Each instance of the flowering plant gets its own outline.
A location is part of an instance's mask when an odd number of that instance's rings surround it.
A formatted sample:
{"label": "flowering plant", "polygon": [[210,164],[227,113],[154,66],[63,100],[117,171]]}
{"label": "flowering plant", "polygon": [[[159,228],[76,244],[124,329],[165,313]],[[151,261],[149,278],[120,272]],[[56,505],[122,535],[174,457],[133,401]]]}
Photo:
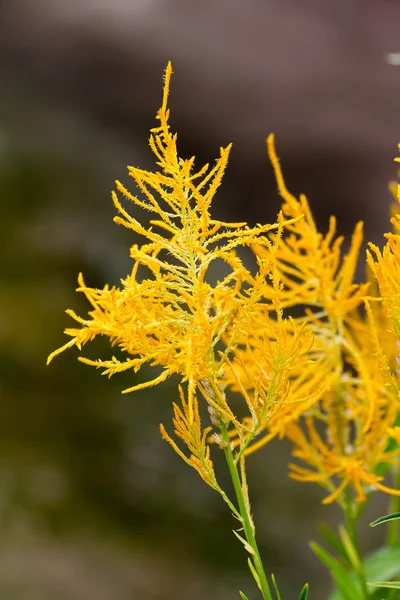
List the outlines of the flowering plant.
{"label": "flowering plant", "polygon": [[[289,465],[290,476],[295,480],[316,482],[328,491],[323,504],[337,502],[343,510],[345,522],[337,534],[326,528],[325,539],[335,550],[337,557],[314,542],[311,547],[331,572],[336,585],[335,599],[349,600],[381,598],[382,581],[377,589],[367,583],[377,558],[363,559],[358,541],[357,522],[372,493],[377,490],[393,496],[395,507],[400,490],[383,482],[388,471],[396,471],[400,460],[399,384],[396,363],[400,345],[400,215],[393,216],[394,233],[388,233],[384,250],[370,244],[367,254],[367,282],[357,284],[354,279],[362,241],[362,223],[356,225],[349,249],[344,255],[333,216],[326,235],[319,233],[305,196],[295,197],[286,188],[272,135],[267,139],[268,151],[283,202],[275,224],[251,226],[214,220],[210,214],[212,201],[223,177],[231,147],[222,148],[214,167],[194,168],[194,158],[181,159],[177,149],[177,135],[170,132],[168,98],[172,68],[168,63],[158,126],[151,130],[150,143],[158,168],[155,172],[127,167],[141,194],[135,197],[118,180],[112,196],[118,215],[114,220],[145,239],[143,244],[131,246],[132,270],[118,287],[89,288],[80,274],[78,291],[84,293],[91,306],[87,319],[66,311],[79,325],[64,331],[72,339],[49,356],[48,363],[63,350],[76,345],[79,349],[99,335],[105,335],[126,356],[100,360],[78,357],[82,362],[102,369],[109,376],[131,369],[137,373],[145,363],[154,368],[154,378],[124,390],[124,394],[162,383],[173,373],[181,379],[173,407],[173,433],[161,424],[161,435],[187,464],[196,470],[205,482],[220,494],[242,527],[235,534],[250,555],[248,563],[263,600],[281,599],[276,579],[266,573],[257,545],[246,477],[246,459],[276,436],[291,440],[295,462]],[[220,487],[211,454],[223,450],[235,493],[235,500]],[[400,575],[400,558],[396,525],[393,520],[387,552],[388,577]],[[117,192],[137,207],[152,213],[149,226],[144,225],[126,210]],[[247,415],[237,418],[229,393],[240,394]],[[256,270],[246,267],[239,252],[249,246],[256,258]],[[215,282],[214,262],[223,263],[225,276]],[[305,600],[309,592],[306,584],[298,597]],[[208,410],[207,424],[200,416],[204,405]]]}

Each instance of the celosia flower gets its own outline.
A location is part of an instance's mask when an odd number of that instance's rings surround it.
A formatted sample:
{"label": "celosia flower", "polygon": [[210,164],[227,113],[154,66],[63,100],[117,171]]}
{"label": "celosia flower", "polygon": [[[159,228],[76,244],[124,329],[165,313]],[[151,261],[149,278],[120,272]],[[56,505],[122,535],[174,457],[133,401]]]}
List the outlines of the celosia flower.
{"label": "celosia flower", "polygon": [[[390,360],[384,350],[396,346],[388,337],[385,314],[367,302],[368,321],[359,308],[370,284],[353,282],[362,236],[362,224],[357,224],[348,254],[341,258],[341,238],[335,239],[335,222],[333,217],[326,237],[319,233],[304,195],[297,199],[286,189],[271,135],[267,145],[284,203],[277,224],[249,228],[246,223],[227,223],[211,219],[210,207],[226,168],[230,147],[222,148],[215,166],[194,171],[194,159],[183,160],[177,154],[177,136],[170,131],[167,103],[172,68],[167,65],[163,101],[157,116],[160,125],[151,131],[150,144],[160,169],[154,172],[128,167],[142,195],[134,196],[117,180],[117,190],[135,205],[153,214],[148,228],[128,213],[114,191],[112,197],[119,214],[114,220],[145,238],[146,244],[132,246],[133,270],[118,287],[88,288],[80,274],[78,291],[84,292],[92,307],[87,319],[67,311],[81,326],[65,330],[72,339],[50,355],[48,360],[75,344],[79,349],[98,335],[104,335],[128,357],[124,361],[114,356],[107,360],[79,358],[84,363],[102,368],[107,376],[130,369],[137,373],[145,363],[159,369],[153,378],[123,391],[131,392],[160,383],[175,373],[187,390],[180,386],[180,402],[174,404],[174,434],[189,448],[187,456],[161,425],[162,435],[186,462],[196,469],[209,485],[221,492],[215,477],[208,444],[211,438],[222,446],[226,443],[213,428],[228,427],[232,446],[237,448],[236,460],[260,448],[273,437],[286,435],[294,443],[294,455],[309,466],[291,466],[291,475],[297,479],[318,481],[331,491],[327,501],[339,498],[346,486],[354,486],[358,500],[364,500],[367,485],[389,491],[374,472],[378,464],[390,464],[398,460],[398,451],[387,452],[388,439],[397,437],[395,392],[385,376]],[[391,234],[383,255],[373,246],[377,260],[368,259],[379,283],[386,313],[397,333],[399,303],[398,274],[399,235]],[[249,414],[241,421],[237,419],[225,393],[230,390],[241,393]],[[251,245],[257,257],[257,272],[247,270],[235,249]],[[223,261],[230,271],[214,284],[208,272],[214,261]],[[206,400],[214,427],[201,427],[198,396]],[[307,434],[298,425],[304,415]],[[369,351],[371,344],[377,350],[378,358]],[[138,275],[144,268],[148,276]],[[289,316],[294,308],[297,316]]]}
{"label": "celosia flower", "polygon": [[[277,432],[288,437],[293,442],[293,455],[308,466],[289,465],[291,477],[304,481],[317,481],[331,492],[325,501],[341,500],[341,494],[349,485],[355,489],[358,502],[364,500],[366,492],[372,485],[390,493],[399,493],[384,486],[375,472],[378,465],[399,462],[399,451],[386,452],[398,411],[395,393],[382,372],[383,354],[381,360],[371,351],[378,343],[390,349],[394,347],[394,339],[387,330],[387,321],[379,306],[370,309],[370,320],[366,319],[363,310],[363,301],[370,283],[355,284],[354,278],[362,237],[362,223],[356,226],[349,252],[342,258],[340,251],[342,238],[335,239],[335,219],[331,218],[327,236],[319,233],[305,197],[295,198],[286,188],[274,146],[274,139],[271,135],[268,140],[268,150],[283,201],[282,212],[285,218],[292,218],[304,213],[304,218],[288,225],[280,239],[271,233],[269,243],[274,243],[277,269],[282,283],[280,296],[281,306],[288,310],[296,309],[296,323],[306,323],[314,335],[314,342],[303,358],[311,359],[314,371],[292,369],[293,388],[306,386],[315,390],[325,381],[325,389],[319,392],[309,408],[301,405],[298,413],[300,423],[295,421],[293,409],[287,422],[280,413],[279,421],[269,421],[265,437],[248,448],[246,454],[256,451]],[[256,256],[262,257],[269,250],[264,238],[255,245]],[[264,287],[265,302],[271,301],[273,289]],[[372,311],[375,315],[375,328],[371,328]],[[305,430],[301,427],[301,416],[305,416]],[[392,351],[387,361],[393,360]]]}
{"label": "celosia flower", "polygon": [[[397,212],[391,220],[394,227],[394,232],[386,234],[387,242],[382,252],[376,245],[369,243],[370,250],[367,253],[367,261],[378,283],[381,296],[388,320],[395,335],[398,341],[400,341],[400,214]],[[400,185],[397,185],[397,199],[400,203]],[[399,163],[400,159],[396,159]]]}
{"label": "celosia flower", "polygon": [[[284,319],[281,313],[281,289],[276,262],[277,244],[262,239],[268,231],[277,230],[276,240],[280,239],[283,225],[289,226],[301,217],[301,212],[284,222],[282,215],[276,224],[249,228],[246,223],[227,223],[211,219],[210,207],[227,164],[230,147],[223,148],[214,167],[205,166],[195,172],[193,158],[185,160],[177,155],[177,135],[171,133],[167,103],[172,69],[170,63],[166,70],[162,105],[158,113],[159,126],[151,131],[150,145],[160,168],[156,173],[129,166],[129,172],[142,195],[134,196],[117,180],[117,190],[135,205],[152,213],[150,226],[146,227],[128,213],[114,191],[112,197],[119,214],[114,220],[147,239],[145,244],[131,246],[131,256],[134,262],[131,274],[121,281],[121,288],[104,286],[101,290],[88,287],[80,274],[78,291],[83,292],[92,306],[87,318],[80,317],[70,310],[66,312],[80,325],[65,331],[72,339],[49,356],[48,362],[65,349],[76,345],[79,349],[98,335],[104,335],[128,357],[123,361],[113,355],[109,360],[94,360],[80,356],[81,362],[101,368],[108,376],[131,369],[137,373],[146,362],[159,370],[152,380],[129,387],[125,392],[135,391],[160,383],[173,374],[179,375],[181,383],[187,383],[187,395],[180,388],[180,406],[175,404],[175,433],[189,448],[189,458],[182,452],[162,427],[162,434],[178,452],[213,487],[217,487],[207,445],[208,428],[201,428],[197,396],[199,392],[208,403],[214,422],[233,426],[244,446],[273,420],[278,420],[280,411],[290,420],[290,403],[308,407],[316,398],[316,389],[305,382],[288,384],[294,369],[310,369],[308,357],[304,359],[312,344],[312,335],[303,325]],[[236,418],[223,391],[230,384],[241,392],[250,412],[250,418],[242,423]],[[264,250],[255,276],[246,268],[235,251],[237,247],[257,244],[261,244]],[[230,272],[214,284],[210,283],[209,268],[216,261],[223,261]],[[144,266],[148,276],[139,277],[138,272]]]}
{"label": "celosia flower", "polygon": [[[278,295],[274,286],[263,287],[263,300],[268,304],[279,295],[280,308],[289,311],[295,309],[301,315],[293,320],[298,324],[307,324],[313,334],[314,342],[307,355],[311,367],[305,371],[303,367],[291,373],[293,382],[292,391],[296,388],[303,394],[315,393],[320,400],[323,396],[322,390],[338,386],[343,370],[343,359],[352,343],[348,322],[355,319],[354,314],[368,288],[368,284],[355,284],[353,280],[362,238],[362,223],[357,224],[349,251],[343,258],[340,251],[343,238],[335,238],[335,220],[332,216],[326,237],[319,233],[305,196],[301,195],[299,201],[286,188],[274,145],[274,138],[271,134],[268,139],[268,148],[270,159],[274,168],[279,190],[283,199],[282,214],[293,221],[287,224],[282,236],[270,235],[259,239],[253,248],[259,260],[270,255],[270,244],[274,243],[277,273],[281,283]],[[286,421],[282,418],[274,424],[274,431],[283,434]],[[263,445],[262,439],[247,451],[254,451]],[[267,432],[265,441],[269,441],[271,432]],[[302,406],[297,414],[300,415],[306,407]],[[259,335],[263,336],[262,326],[259,326]]]}
{"label": "celosia flower", "polygon": [[[129,171],[143,195],[143,199],[133,196],[117,180],[117,189],[133,203],[153,213],[157,219],[151,221],[152,227],[147,229],[127,213],[113,191],[113,201],[120,215],[115,220],[145,237],[149,242],[141,246],[132,245],[131,256],[134,261],[133,272],[123,280],[121,289],[105,287],[102,291],[88,288],[80,274],[78,290],[86,295],[93,308],[88,319],[82,319],[72,311],[67,311],[82,327],[65,330],[73,339],[49,356],[48,363],[57,354],[74,345],[80,347],[101,333],[109,337],[113,345],[117,345],[131,356],[124,363],[113,357],[108,361],[79,358],[82,362],[105,368],[104,373],[109,375],[132,368],[137,372],[146,361],[163,368],[162,373],[154,379],[125,390],[129,392],[161,382],[173,373],[179,373],[184,381],[189,381],[189,395],[192,400],[197,382],[211,378],[218,380],[221,375],[215,371],[215,348],[228,323],[233,319],[241,300],[239,291],[249,278],[249,273],[233,251],[235,247],[252,244],[259,234],[276,226],[267,225],[250,229],[245,223],[226,223],[210,219],[209,210],[214,195],[220,183],[227,163],[230,147],[221,150],[220,158],[211,170],[207,165],[197,172],[193,172],[194,159],[184,160],[178,157],[176,143],[178,138],[169,131],[167,101],[172,68],[168,64],[162,106],[157,116],[161,125],[151,131],[150,146],[157,158],[161,171],[153,173],[129,166]],[[214,286],[206,281],[210,263],[222,259],[232,271]],[[140,281],[137,274],[139,266],[147,267],[152,277]]]}
{"label": "celosia flower", "polygon": [[354,487],[356,494],[356,501],[363,502],[367,492],[374,488],[393,494],[400,494],[397,490],[390,489],[382,484],[383,477],[376,473],[378,466],[398,464],[400,460],[400,448],[388,452],[388,446],[398,414],[398,407],[393,389],[388,386],[380,368],[380,362],[373,351],[374,343],[368,324],[359,322],[357,332],[353,332],[352,354],[348,356],[348,365],[341,375],[339,384],[329,393],[325,393],[320,403],[311,410],[305,419],[306,431],[302,430],[298,424],[290,423],[286,429],[286,435],[293,443],[293,456],[306,463],[307,467],[290,464],[290,476],[300,481],[317,481],[331,492],[324,500],[324,504],[339,498],[342,491],[347,487]]}

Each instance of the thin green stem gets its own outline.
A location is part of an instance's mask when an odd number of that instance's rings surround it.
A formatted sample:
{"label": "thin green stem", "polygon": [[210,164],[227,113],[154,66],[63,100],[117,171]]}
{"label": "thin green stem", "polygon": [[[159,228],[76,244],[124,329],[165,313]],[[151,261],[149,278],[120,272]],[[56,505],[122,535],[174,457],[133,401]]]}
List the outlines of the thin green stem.
{"label": "thin green stem", "polygon": [[357,523],[355,507],[352,501],[349,489],[348,488],[343,492],[344,502],[344,510],[347,529],[353,546],[358,556],[358,568],[356,569],[356,573],[361,589],[366,600],[370,597],[365,572],[364,565],[359,543],[357,528]]}
{"label": "thin green stem", "polygon": [[226,427],[222,422],[220,426],[222,437],[226,444],[224,451],[236,496],[246,539],[250,549],[252,565],[258,577],[260,589],[262,593],[264,600],[273,600],[271,592],[259,552],[255,537],[254,525],[251,517],[249,504],[247,500],[247,493],[245,494],[231,447]]}

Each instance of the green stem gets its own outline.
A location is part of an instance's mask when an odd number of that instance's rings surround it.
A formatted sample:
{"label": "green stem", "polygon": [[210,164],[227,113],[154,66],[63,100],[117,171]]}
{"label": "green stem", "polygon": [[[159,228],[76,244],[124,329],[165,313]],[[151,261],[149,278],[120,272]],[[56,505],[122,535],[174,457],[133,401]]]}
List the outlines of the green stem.
{"label": "green stem", "polygon": [[230,441],[227,432],[226,426],[222,422],[220,426],[222,437],[226,444],[224,451],[236,496],[246,539],[251,549],[252,561],[253,566],[258,576],[260,587],[264,600],[273,600],[268,582],[259,552],[255,537],[254,528],[249,506],[244,494],[236,462],[230,445]]}
{"label": "green stem", "polygon": [[359,567],[356,571],[360,586],[366,600],[370,597],[365,574],[364,565],[359,543],[357,528],[357,523],[355,507],[351,499],[350,491],[347,487],[343,493],[344,501],[344,507],[346,526],[353,546],[357,553],[359,561]]}
{"label": "green stem", "polygon": [[[395,520],[389,523],[387,538],[387,544],[393,544],[399,542],[399,521]],[[390,513],[400,512],[400,497],[396,496],[392,496],[390,502],[389,514]],[[400,469],[398,464],[393,467],[394,489],[400,489]]]}

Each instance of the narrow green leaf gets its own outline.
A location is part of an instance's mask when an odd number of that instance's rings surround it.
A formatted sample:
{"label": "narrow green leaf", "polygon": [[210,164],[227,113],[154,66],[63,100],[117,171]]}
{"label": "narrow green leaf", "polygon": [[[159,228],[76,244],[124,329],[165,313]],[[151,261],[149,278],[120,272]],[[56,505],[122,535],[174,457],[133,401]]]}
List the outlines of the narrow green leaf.
{"label": "narrow green leaf", "polygon": [[274,574],[271,574],[272,583],[275,591],[276,597],[277,595],[277,600],[281,600],[281,596],[278,588]]}
{"label": "narrow green leaf", "polygon": [[317,528],[318,533],[322,536],[326,543],[341,557],[348,563],[348,558],[342,543],[338,535],[325,523],[321,523]]}
{"label": "narrow green leaf", "polygon": [[303,588],[299,597],[299,600],[307,600],[308,597],[309,585],[310,584],[306,583]]}
{"label": "narrow green leaf", "polygon": [[398,582],[368,582],[368,585],[372,586],[379,587],[394,589],[399,589],[400,591],[400,581],[396,581]]}
{"label": "narrow green leaf", "polygon": [[323,548],[314,542],[309,545],[316,555],[325,565],[329,570],[334,580],[341,595],[343,600],[363,600],[363,596],[359,587],[351,577],[347,570],[332,556]]}
{"label": "narrow green leaf", "polygon": [[344,548],[351,565],[355,571],[359,571],[361,567],[360,559],[356,549],[355,548],[349,534],[345,528],[342,524],[339,528],[340,537]]}
{"label": "narrow green leaf", "polygon": [[377,519],[369,524],[370,527],[374,527],[380,524],[391,521],[400,519],[400,512],[396,512],[396,513],[389,514],[381,517]]}
{"label": "narrow green leaf", "polygon": [[247,596],[243,593],[244,592],[239,591],[240,597],[241,595],[242,600],[248,600]]}
{"label": "narrow green leaf", "polygon": [[234,535],[241,541],[245,548],[250,554],[254,556],[255,554],[254,550],[250,545],[246,539],[239,535],[239,533],[235,530],[233,530]]}
{"label": "narrow green leaf", "polygon": [[261,584],[258,573],[257,572],[252,562],[251,558],[248,558],[248,564],[251,572],[255,580],[257,585],[260,590],[262,589]]}

